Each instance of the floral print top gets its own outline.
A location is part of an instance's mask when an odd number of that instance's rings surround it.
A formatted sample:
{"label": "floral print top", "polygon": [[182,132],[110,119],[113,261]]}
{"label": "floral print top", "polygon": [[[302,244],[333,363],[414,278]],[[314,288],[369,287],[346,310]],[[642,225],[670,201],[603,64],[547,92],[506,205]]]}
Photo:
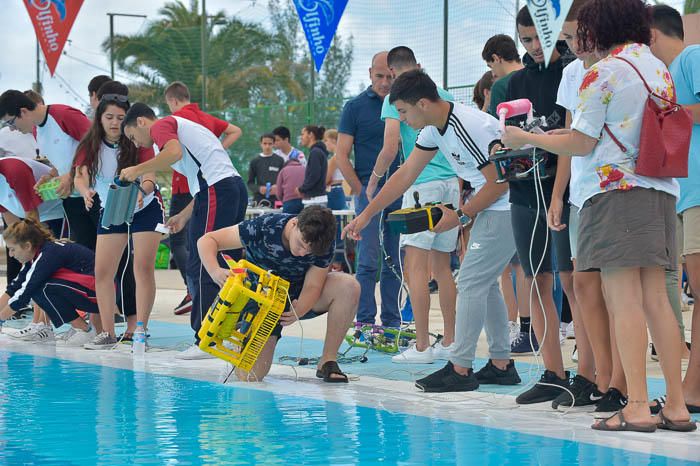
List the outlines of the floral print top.
{"label": "floral print top", "polygon": [[[679,184],[672,178],[653,178],[634,174],[644,110],[648,93],[640,78],[629,64],[613,56],[621,56],[634,64],[657,94],[669,99],[674,99],[674,88],[672,79],[666,66],[652,54],[649,46],[633,43],[614,49],[611,54],[591,67],[585,76],[579,90],[578,105],[572,121],[572,128],[599,140],[592,153],[583,157],[581,181],[582,185],[583,202],[600,193],[615,190],[627,190],[637,187],[660,190],[679,197]],[[605,123],[620,142],[628,149],[624,153],[603,128]]]}

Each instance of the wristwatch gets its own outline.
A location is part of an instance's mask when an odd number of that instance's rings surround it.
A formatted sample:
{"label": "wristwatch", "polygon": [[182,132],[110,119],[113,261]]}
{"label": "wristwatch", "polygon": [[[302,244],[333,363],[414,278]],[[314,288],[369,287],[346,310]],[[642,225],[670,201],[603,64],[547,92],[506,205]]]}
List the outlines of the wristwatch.
{"label": "wristwatch", "polygon": [[472,218],[461,210],[459,207],[456,211],[459,221],[461,226],[464,227],[468,226],[472,221]]}

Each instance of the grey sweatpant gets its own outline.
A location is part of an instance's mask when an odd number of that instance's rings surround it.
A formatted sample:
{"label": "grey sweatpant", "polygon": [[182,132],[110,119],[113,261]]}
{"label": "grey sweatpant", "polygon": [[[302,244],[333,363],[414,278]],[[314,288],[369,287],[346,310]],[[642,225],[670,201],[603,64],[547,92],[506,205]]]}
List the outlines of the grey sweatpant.
{"label": "grey sweatpant", "polygon": [[498,283],[498,278],[515,253],[515,247],[509,211],[482,211],[476,218],[470,234],[468,248],[460,268],[457,289],[456,330],[455,347],[450,356],[451,363],[464,367],[471,368],[475,358],[476,348],[481,331],[485,328],[489,347],[490,359],[510,359],[510,350],[507,311]]}

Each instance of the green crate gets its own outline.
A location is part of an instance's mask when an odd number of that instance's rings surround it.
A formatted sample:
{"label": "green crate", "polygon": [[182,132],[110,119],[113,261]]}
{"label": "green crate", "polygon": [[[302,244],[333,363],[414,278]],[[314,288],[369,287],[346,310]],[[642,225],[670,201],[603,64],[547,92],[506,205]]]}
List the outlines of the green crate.
{"label": "green crate", "polygon": [[56,190],[60,184],[60,178],[54,178],[38,186],[37,190],[42,200],[46,201],[58,199],[60,198],[56,191]]}

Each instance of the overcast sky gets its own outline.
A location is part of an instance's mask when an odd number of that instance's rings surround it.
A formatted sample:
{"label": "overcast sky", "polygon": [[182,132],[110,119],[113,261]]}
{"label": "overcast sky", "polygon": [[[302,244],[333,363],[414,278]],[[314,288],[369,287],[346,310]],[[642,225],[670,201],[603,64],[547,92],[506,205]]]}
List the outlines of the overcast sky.
{"label": "overcast sky", "polygon": [[[398,45],[406,45],[414,49],[418,59],[436,81],[441,84],[443,76],[443,0],[350,0],[340,24],[339,33],[344,37],[353,37],[355,53],[350,80],[345,95],[355,95],[363,85],[368,84],[368,68],[371,56],[378,51]],[[51,78],[42,60],[41,77],[47,102],[65,103],[81,108],[86,106],[87,83],[95,74],[109,74],[109,59],[99,46],[109,35],[109,22],[106,12],[140,14],[147,15],[150,20],[157,18],[157,10],[165,4],[166,0],[85,0],[73,28],[56,71],[57,75]],[[449,86],[472,84],[487,70],[479,55],[483,44],[491,35],[502,32],[513,35],[516,0],[451,0],[449,9],[448,60]],[[0,55],[0,81],[3,89],[14,88],[27,90],[36,79],[36,42],[30,20],[22,0],[2,0],[3,11],[0,17],[0,29],[3,33],[3,51]],[[269,26],[267,0],[207,0],[207,10],[210,14],[220,10],[248,21],[262,23]],[[133,34],[143,30],[148,20],[137,18],[115,17],[115,30],[116,34]],[[130,79],[117,69],[117,78],[126,82]],[[679,6],[683,0],[669,0],[670,5]]]}

